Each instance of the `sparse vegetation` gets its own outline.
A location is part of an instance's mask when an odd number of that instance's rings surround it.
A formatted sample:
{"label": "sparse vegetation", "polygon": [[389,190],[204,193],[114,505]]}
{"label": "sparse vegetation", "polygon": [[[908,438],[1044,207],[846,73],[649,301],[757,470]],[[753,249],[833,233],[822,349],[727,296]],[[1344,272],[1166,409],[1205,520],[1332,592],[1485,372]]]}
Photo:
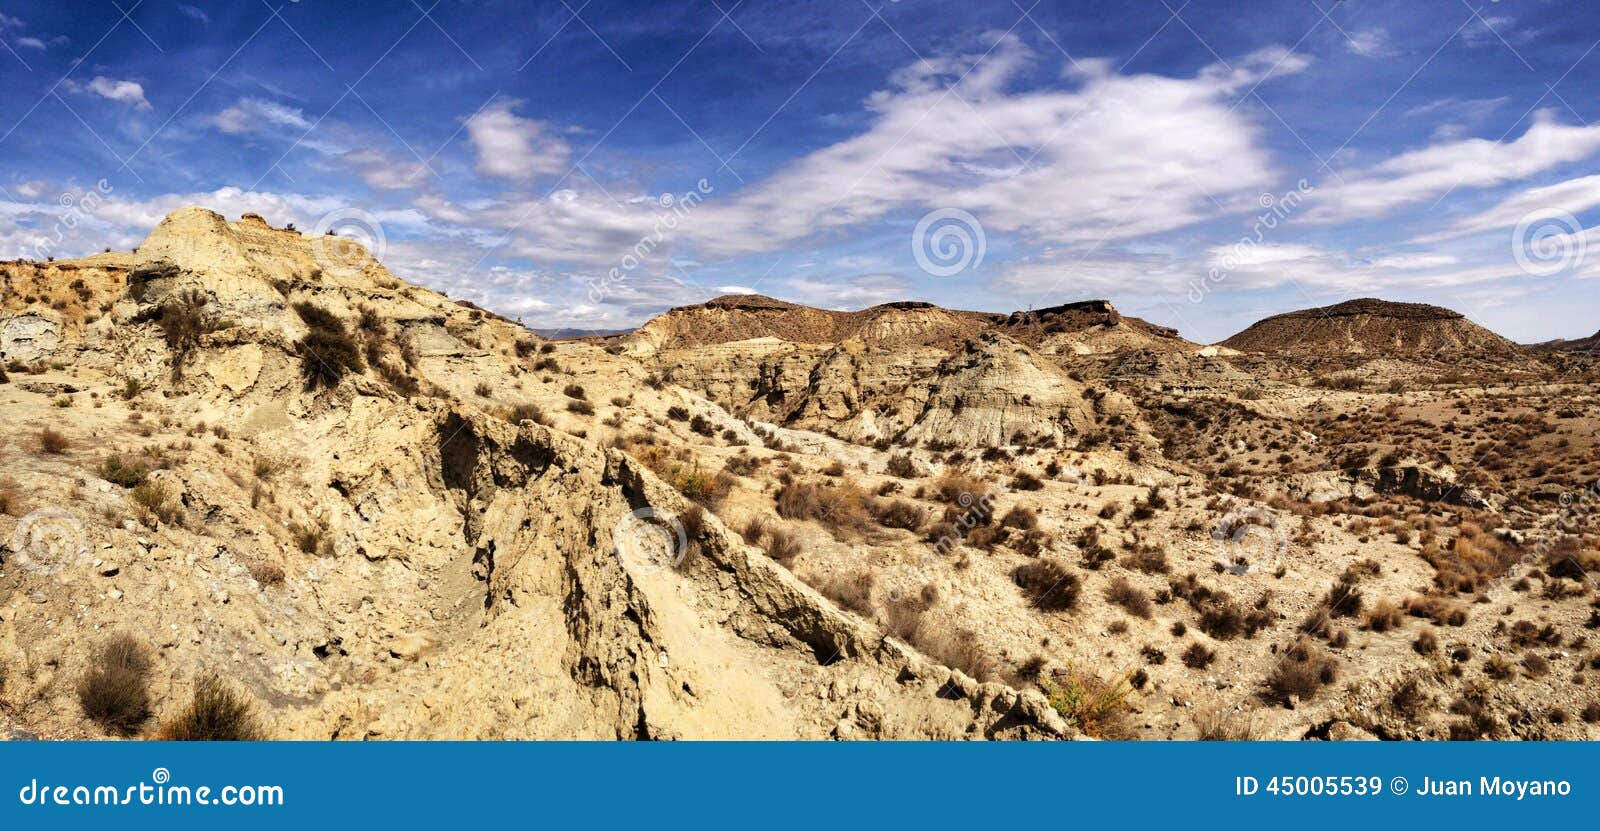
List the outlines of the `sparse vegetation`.
{"label": "sparse vegetation", "polygon": [[187,708],[161,725],[157,737],[164,741],[258,741],[266,738],[265,732],[260,725],[253,706],[245,695],[215,675],[204,675],[197,681],[191,702]]}

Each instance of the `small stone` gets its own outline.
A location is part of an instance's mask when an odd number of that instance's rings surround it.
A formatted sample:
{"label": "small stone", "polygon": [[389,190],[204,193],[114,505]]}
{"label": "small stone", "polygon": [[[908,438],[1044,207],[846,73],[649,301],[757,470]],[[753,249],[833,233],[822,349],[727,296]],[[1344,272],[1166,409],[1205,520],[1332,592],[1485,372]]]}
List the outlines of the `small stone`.
{"label": "small stone", "polygon": [[35,591],[29,594],[29,599],[36,603],[42,604],[48,601],[48,596],[42,591]]}

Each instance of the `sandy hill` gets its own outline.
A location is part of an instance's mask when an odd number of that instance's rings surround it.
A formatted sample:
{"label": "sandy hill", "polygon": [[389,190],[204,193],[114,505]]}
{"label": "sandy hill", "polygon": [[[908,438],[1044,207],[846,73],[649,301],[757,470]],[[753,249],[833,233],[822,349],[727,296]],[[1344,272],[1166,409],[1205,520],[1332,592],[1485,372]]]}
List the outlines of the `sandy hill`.
{"label": "sandy hill", "polygon": [[728,295],[697,305],[674,308],[646,323],[622,341],[634,354],[647,354],[661,350],[687,348],[770,337],[801,344],[837,344],[854,338],[872,347],[953,346],[993,322],[999,316],[986,313],[947,310],[927,303],[909,301],[884,304],[853,312],[833,311],[791,303],[759,295]]}
{"label": "sandy hill", "polygon": [[[191,207],[168,216],[132,254],[80,262],[6,264],[6,281],[23,293],[0,312],[10,350],[30,349],[40,360],[13,363],[1,388],[9,426],[30,438],[5,450],[0,536],[11,543],[0,563],[0,659],[5,723],[54,738],[104,736],[85,716],[75,690],[108,633],[129,632],[149,649],[153,722],[173,717],[204,673],[216,672],[253,702],[272,738],[1012,738],[1065,736],[1073,732],[1042,696],[955,672],[839,607],[694,503],[637,457],[599,441],[599,416],[636,435],[667,425],[669,408],[686,406],[726,422],[714,405],[675,387],[645,384],[643,367],[591,344],[543,342],[513,323],[395,278],[361,249],[327,250],[342,243]],[[32,450],[47,430],[57,431],[47,450]]]}
{"label": "sandy hill", "polygon": [[1167,350],[1197,350],[1199,346],[1181,338],[1176,330],[1151,324],[1138,318],[1124,316],[1106,300],[1091,300],[1026,311],[1013,312],[994,326],[995,330],[1050,354],[1102,354],[1140,349]]}
{"label": "sandy hill", "polygon": [[1470,321],[1458,312],[1425,304],[1401,303],[1365,298],[1325,307],[1291,312],[1264,319],[1223,342],[1222,346],[1248,352],[1265,352],[1289,355],[1337,355],[1353,353],[1423,357],[1435,354],[1460,354],[1494,357],[1518,355],[1522,350],[1516,344]]}
{"label": "sandy hill", "polygon": [[1588,354],[1600,351],[1600,331],[1594,335],[1586,338],[1567,340],[1555,340],[1537,344],[1534,348],[1545,350]]}

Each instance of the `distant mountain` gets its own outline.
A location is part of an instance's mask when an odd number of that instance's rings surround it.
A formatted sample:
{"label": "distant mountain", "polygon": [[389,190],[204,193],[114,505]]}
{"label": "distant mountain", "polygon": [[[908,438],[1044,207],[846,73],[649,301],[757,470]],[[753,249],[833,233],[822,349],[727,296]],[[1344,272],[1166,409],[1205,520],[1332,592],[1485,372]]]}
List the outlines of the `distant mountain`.
{"label": "distant mountain", "polygon": [[1535,344],[1534,348],[1544,350],[1583,353],[1591,353],[1600,351],[1600,331],[1587,338],[1568,340],[1556,340]]}
{"label": "distant mountain", "polygon": [[1522,353],[1522,347],[1466,319],[1461,313],[1436,306],[1361,298],[1326,307],[1296,311],[1267,318],[1224,341],[1220,345],[1241,351],[1300,355],[1365,354],[1414,356],[1430,354],[1468,354],[1488,356],[1508,356]]}
{"label": "distant mountain", "polygon": [[632,333],[635,329],[589,329],[570,327],[566,328],[540,329],[531,330],[543,338],[554,340],[583,338],[588,337],[610,337]]}

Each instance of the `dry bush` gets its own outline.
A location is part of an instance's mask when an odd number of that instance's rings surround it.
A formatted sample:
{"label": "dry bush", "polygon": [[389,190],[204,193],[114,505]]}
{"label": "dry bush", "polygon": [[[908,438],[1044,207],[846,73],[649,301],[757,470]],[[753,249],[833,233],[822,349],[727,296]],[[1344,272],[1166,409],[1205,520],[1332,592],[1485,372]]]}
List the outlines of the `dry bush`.
{"label": "dry bush", "polygon": [[1158,547],[1141,545],[1136,547],[1123,558],[1122,562],[1127,568],[1149,574],[1162,574],[1170,571],[1170,566],[1164,551]]}
{"label": "dry bush", "polygon": [[252,705],[247,697],[214,675],[206,675],[197,682],[191,703],[185,710],[162,724],[158,732],[158,739],[165,741],[259,741],[265,739],[265,733],[259,724]]}
{"label": "dry bush", "polygon": [[1200,741],[1253,741],[1257,739],[1256,724],[1252,713],[1234,712],[1221,707],[1199,709],[1195,714],[1193,720],[1196,730],[1196,738]]}
{"label": "dry bush", "polygon": [[1266,680],[1268,690],[1275,700],[1286,704],[1292,700],[1307,701],[1313,699],[1321,687],[1332,683],[1337,677],[1336,662],[1322,653],[1310,639],[1303,638],[1282,651],[1277,664]]}
{"label": "dry bush", "polygon": [[981,644],[977,634],[966,628],[938,629],[924,625],[919,630],[915,645],[917,649],[941,664],[959,670],[979,682],[987,682],[997,679],[1000,664]]}
{"label": "dry bush", "polygon": [[1216,658],[1215,651],[1198,642],[1194,642],[1180,656],[1185,666],[1194,669],[1206,669]]}
{"label": "dry bush", "polygon": [[529,421],[544,426],[550,426],[551,421],[539,405],[531,403],[519,403],[501,411],[503,419],[513,424],[519,424],[523,421]]}
{"label": "dry bush", "polygon": [[934,484],[934,491],[941,501],[966,507],[984,501],[989,492],[989,485],[981,480],[960,472],[948,472]]}
{"label": "dry bush", "polygon": [[1152,605],[1149,597],[1145,592],[1134,585],[1124,577],[1118,577],[1105,589],[1105,596],[1108,601],[1122,607],[1134,616],[1146,619],[1150,618]]}
{"label": "dry bush", "polygon": [[1545,557],[1545,571],[1553,578],[1564,578],[1582,582],[1587,580],[1593,574],[1600,574],[1600,553],[1592,548],[1585,548],[1583,538],[1565,535],[1555,543]]}
{"label": "dry bush", "polygon": [[925,520],[925,511],[920,507],[905,500],[895,499],[877,503],[872,510],[879,523],[885,527],[914,531],[920,528]]}
{"label": "dry bush", "polygon": [[286,574],[283,568],[275,564],[262,562],[253,564],[248,568],[251,575],[262,587],[269,587],[283,584],[286,579]]}
{"label": "dry bush", "polygon": [[159,306],[157,322],[162,331],[164,339],[172,353],[172,373],[175,378],[181,378],[183,364],[203,336],[215,330],[219,323],[205,310],[209,300],[203,293],[190,289],[168,299]]}
{"label": "dry bush", "polygon": [[171,494],[161,483],[154,481],[146,481],[129,490],[128,494],[142,518],[148,521],[152,520],[171,525],[182,525],[183,508],[173,498]]}
{"label": "dry bush", "polygon": [[1016,506],[1006,513],[1000,521],[1001,526],[1025,531],[1032,530],[1037,527],[1038,523],[1037,513],[1031,508],[1023,506]]}
{"label": "dry bush", "polygon": [[813,483],[796,480],[782,485],[776,495],[776,508],[779,515],[787,519],[816,519],[822,514],[824,489]]}
{"label": "dry bush", "polygon": [[917,478],[918,472],[915,463],[908,455],[902,454],[890,457],[886,465],[886,474],[904,479]]}
{"label": "dry bush", "polygon": [[63,454],[70,446],[70,441],[64,434],[51,428],[43,428],[37,435],[38,448],[42,453],[54,455]]}
{"label": "dry bush", "polygon": [[1063,564],[1048,558],[1040,558],[1017,567],[1012,574],[1014,580],[1036,608],[1054,611],[1070,610],[1076,606],[1081,586],[1080,579]]}
{"label": "dry bush", "polygon": [[308,328],[308,332],[296,344],[296,351],[302,362],[302,372],[307,389],[330,388],[336,387],[347,372],[362,372],[365,367],[357,341],[336,316],[319,306],[306,302],[300,302],[293,305],[294,310]]}
{"label": "dry bush", "polygon": [[814,586],[825,596],[832,600],[842,608],[870,617],[873,610],[872,594],[876,584],[876,577],[871,571],[862,571],[830,575]]}
{"label": "dry bush", "polygon": [[1365,626],[1368,630],[1380,633],[1399,628],[1403,620],[1403,614],[1401,608],[1392,601],[1385,599],[1377,602],[1368,610],[1365,620]]}
{"label": "dry bush", "polygon": [[129,635],[115,635],[100,644],[93,653],[90,667],[78,684],[77,693],[79,702],[86,716],[98,723],[108,731],[123,735],[132,735],[150,717],[150,701],[146,683],[151,664],[147,648]]}
{"label": "dry bush", "polygon": [[595,414],[595,408],[589,401],[573,399],[568,401],[565,406],[566,411],[579,415],[588,416]]}

